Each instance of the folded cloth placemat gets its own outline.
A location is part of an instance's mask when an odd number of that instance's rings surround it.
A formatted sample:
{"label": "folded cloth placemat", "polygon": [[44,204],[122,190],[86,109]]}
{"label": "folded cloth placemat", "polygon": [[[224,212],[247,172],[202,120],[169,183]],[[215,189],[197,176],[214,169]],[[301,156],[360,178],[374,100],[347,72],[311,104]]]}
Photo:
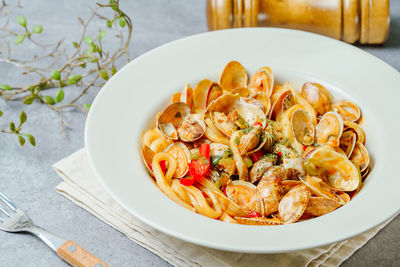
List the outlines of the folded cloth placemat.
{"label": "folded cloth placemat", "polygon": [[85,149],[81,149],[68,157],[54,164],[54,168],[64,181],[55,188],[59,193],[113,227],[126,235],[130,239],[158,255],[171,264],[177,266],[338,266],[362,246],[387,224],[390,220],[367,232],[351,239],[323,247],[282,254],[250,254],[226,252],[207,248],[188,243],[162,233],[141,222],[117,204],[106,192],[100,184],[92,171],[87,158]]}

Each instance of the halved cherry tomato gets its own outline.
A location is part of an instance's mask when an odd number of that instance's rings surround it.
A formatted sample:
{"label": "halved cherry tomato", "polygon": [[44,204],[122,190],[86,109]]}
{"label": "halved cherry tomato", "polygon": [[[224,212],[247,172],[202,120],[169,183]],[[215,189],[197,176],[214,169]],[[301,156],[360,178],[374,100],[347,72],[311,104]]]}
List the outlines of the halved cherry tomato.
{"label": "halved cherry tomato", "polygon": [[260,125],[258,126],[262,127],[262,123],[261,122],[257,122],[252,125],[255,126]]}
{"label": "halved cherry tomato", "polygon": [[201,144],[199,151],[200,155],[201,155],[207,158],[208,160],[210,156],[210,144],[206,143],[203,144]]}
{"label": "halved cherry tomato", "polygon": [[255,211],[254,211],[250,213],[249,212],[249,217],[253,218],[257,218],[261,217],[261,214]]}
{"label": "halved cherry tomato", "polygon": [[[160,166],[163,173],[165,173],[167,169],[166,165],[166,161],[165,160],[161,160],[163,161],[160,161]],[[150,162],[148,165],[151,171],[153,171],[152,165]]]}
{"label": "halved cherry tomato", "polygon": [[189,186],[193,185],[195,181],[195,179],[191,177],[186,177],[188,178],[183,178],[179,179],[179,181],[182,185]]}
{"label": "halved cherry tomato", "polygon": [[254,163],[260,160],[260,158],[264,155],[262,151],[258,150],[260,151],[257,151],[254,153],[250,155]]}
{"label": "halved cherry tomato", "polygon": [[189,170],[190,176],[197,180],[204,176],[208,173],[210,167],[210,163],[209,159],[205,158],[204,156],[200,156],[198,159],[194,160],[189,163]]}

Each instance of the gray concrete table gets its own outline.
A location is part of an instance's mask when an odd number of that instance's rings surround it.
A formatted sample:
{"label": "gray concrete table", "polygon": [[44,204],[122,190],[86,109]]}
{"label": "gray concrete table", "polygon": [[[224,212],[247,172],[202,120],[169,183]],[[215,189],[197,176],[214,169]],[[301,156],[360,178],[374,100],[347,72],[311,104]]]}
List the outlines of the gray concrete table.
{"label": "gray concrete table", "polygon": [[[39,105],[24,107],[17,103],[6,103],[0,99],[0,108],[17,120],[20,109],[24,108],[29,115],[29,122],[24,129],[37,137],[37,147],[33,148],[27,145],[22,149],[17,143],[14,136],[0,136],[0,191],[4,191],[22,207],[27,210],[35,222],[78,243],[113,266],[167,266],[168,264],[157,256],[131,241],[123,235],[56,193],[55,186],[62,181],[51,168],[52,164],[84,146],[83,139],[85,116],[78,112],[70,112],[66,114],[66,120],[70,126],[67,138],[60,134],[58,115]],[[206,31],[205,12],[205,1],[193,0],[153,0],[123,1],[122,6],[134,21],[134,31],[132,53],[136,56],[165,43],[182,37]],[[23,1],[24,9],[20,11],[29,18],[30,25],[41,22],[50,31],[67,39],[79,29],[75,17],[79,15],[84,16],[88,13],[88,5],[93,6],[93,2],[60,0],[56,1]],[[46,245],[29,235],[12,235],[0,231],[0,266],[66,266]],[[343,266],[398,266],[400,259],[400,217],[397,217],[376,236],[344,263]],[[392,23],[390,40],[383,46],[361,48],[379,57],[400,71],[400,1],[392,0]],[[0,64],[0,84],[19,79],[20,73],[4,64]],[[83,101],[88,102],[94,98],[98,90],[93,88]],[[0,127],[4,127],[4,121],[0,119]],[[371,213],[375,207],[371,207]]]}

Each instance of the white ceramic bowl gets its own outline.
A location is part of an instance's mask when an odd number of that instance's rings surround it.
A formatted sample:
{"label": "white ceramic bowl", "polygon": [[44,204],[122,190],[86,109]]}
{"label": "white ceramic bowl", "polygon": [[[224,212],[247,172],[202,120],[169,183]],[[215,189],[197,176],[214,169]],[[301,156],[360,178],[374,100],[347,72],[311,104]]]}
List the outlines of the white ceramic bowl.
{"label": "white ceramic bowl", "polygon": [[[353,46],[326,37],[299,31],[268,28],[251,28],[209,32],[181,39],[159,47],[137,58],[128,64],[107,82],[93,103],[86,124],[85,143],[91,165],[100,182],[113,198],[124,208],[142,221],[163,232],[181,239],[208,247],[238,252],[267,253],[285,252],[324,245],[355,236],[381,223],[398,212],[400,207],[399,150],[400,125],[399,121],[400,73],[377,58]],[[366,133],[367,147],[371,155],[373,168],[361,192],[348,204],[324,216],[300,223],[278,226],[251,226],[230,224],[210,219],[187,210],[172,201],[157,188],[145,170],[139,154],[139,144],[142,132],[149,127],[155,116],[168,102],[173,93],[181,90],[188,81],[194,86],[200,79],[207,78],[217,81],[225,64],[232,60],[240,61],[250,74],[262,66],[270,66],[279,82],[290,81],[299,87],[304,81],[322,82],[337,98],[351,99],[360,105],[365,121],[363,126]]]}

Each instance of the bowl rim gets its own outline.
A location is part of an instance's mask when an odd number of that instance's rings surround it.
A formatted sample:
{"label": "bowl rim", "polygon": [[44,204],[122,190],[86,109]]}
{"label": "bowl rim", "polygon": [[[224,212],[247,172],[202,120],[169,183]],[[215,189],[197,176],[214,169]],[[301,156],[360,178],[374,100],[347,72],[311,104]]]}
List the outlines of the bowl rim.
{"label": "bowl rim", "polygon": [[[351,238],[367,231],[399,213],[400,207],[394,208],[389,211],[386,209],[386,215],[369,223],[367,227],[361,227],[357,228],[350,234],[348,233],[320,241],[312,244],[290,245],[284,248],[280,247],[278,249],[261,247],[244,248],[236,244],[218,243],[209,242],[205,239],[201,239],[188,235],[164,225],[156,223],[148,217],[137,212],[130,206],[115,192],[111,188],[104,178],[102,173],[99,171],[96,156],[92,153],[94,144],[91,139],[93,133],[91,127],[93,118],[97,108],[105,93],[113,82],[119,77],[120,73],[127,71],[132,65],[139,64],[151,54],[194,39],[205,38],[220,35],[241,34],[250,32],[271,33],[275,34],[280,32],[285,33],[292,34],[325,42],[334,43],[338,48],[350,49],[351,51],[369,59],[397,72],[397,75],[400,77],[399,73],[387,63],[376,57],[358,48],[346,43],[335,40],[331,38],[312,33],[297,30],[274,28],[244,28],[242,29],[230,29],[197,34],[172,41],[151,50],[137,57],[127,64],[115,75],[106,83],[96,97],[89,112],[85,126],[85,146],[90,165],[95,175],[102,186],[113,199],[122,207],[137,218],[154,228],[160,231],[188,242],[207,247],[235,252],[258,253],[280,253],[323,246],[336,242]],[[200,215],[186,211],[189,220],[195,220],[201,223],[209,223],[204,220],[211,220]],[[230,225],[225,228],[238,229],[253,229],[264,228],[264,226]],[[289,225],[283,225],[279,227],[287,229],[298,230],[300,226],[308,221]],[[313,219],[313,221],[329,216],[329,214],[324,216]],[[273,225],[269,228],[275,228]]]}

